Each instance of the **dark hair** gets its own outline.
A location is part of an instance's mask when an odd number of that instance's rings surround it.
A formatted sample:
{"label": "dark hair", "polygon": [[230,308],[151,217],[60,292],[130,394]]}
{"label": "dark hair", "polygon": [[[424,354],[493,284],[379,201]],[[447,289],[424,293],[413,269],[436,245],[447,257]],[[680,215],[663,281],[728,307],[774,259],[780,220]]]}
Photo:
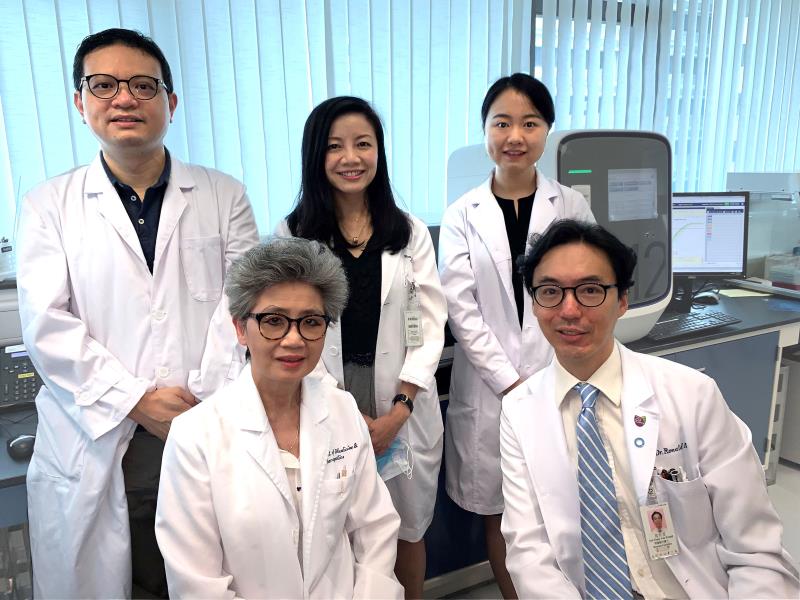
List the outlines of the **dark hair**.
{"label": "dark hair", "polygon": [[503,77],[494,82],[485,95],[481,109],[482,126],[485,127],[487,117],[491,106],[500,94],[508,89],[512,89],[526,96],[541,115],[550,128],[555,120],[555,110],[552,97],[546,86],[539,80],[525,73],[515,73],[509,76]]}
{"label": "dark hair", "polygon": [[111,28],[90,35],[84,38],[77,48],[73,63],[73,82],[76,90],[80,89],[81,78],[84,76],[83,63],[86,56],[97,49],[117,44],[140,50],[157,60],[160,65],[162,78],[167,92],[173,92],[173,84],[171,71],[168,63],[163,53],[156,43],[150,38],[137,31],[119,28]]}
{"label": "dark hair", "polygon": [[651,520],[654,519],[654,516],[657,515],[663,519],[663,516],[661,512],[657,511],[653,511],[650,516],[651,516]]}
{"label": "dark hair", "polygon": [[535,269],[548,252],[558,246],[577,242],[593,246],[605,253],[615,273],[617,290],[620,296],[624,295],[633,284],[632,275],[637,262],[637,257],[635,251],[621,242],[618,238],[599,225],[588,222],[565,219],[556,221],[543,234],[534,234],[530,239],[531,248],[518,262],[518,268],[523,277],[524,284],[529,293],[533,296],[533,274]]}
{"label": "dark hair", "polygon": [[293,235],[317,240],[328,245],[338,232],[333,189],[324,170],[328,144],[328,139],[333,122],[339,117],[349,114],[359,114],[364,116],[374,129],[377,142],[378,162],[375,177],[366,190],[370,215],[372,220],[374,244],[395,253],[407,246],[411,236],[411,224],[407,216],[396,205],[389,180],[384,141],[384,134],[380,119],[369,103],[360,98],[348,96],[330,98],[318,105],[307,118],[303,134],[301,153],[302,163],[301,186],[295,207],[287,217],[287,223]]}

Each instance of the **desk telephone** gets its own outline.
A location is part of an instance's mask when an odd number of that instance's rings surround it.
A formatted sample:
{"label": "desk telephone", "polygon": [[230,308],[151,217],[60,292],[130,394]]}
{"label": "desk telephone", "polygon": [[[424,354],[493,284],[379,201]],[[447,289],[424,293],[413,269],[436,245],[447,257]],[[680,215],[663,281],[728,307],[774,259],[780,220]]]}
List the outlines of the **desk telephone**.
{"label": "desk telephone", "polygon": [[43,382],[35,370],[24,345],[14,345],[0,349],[0,410],[7,410],[13,408],[19,408],[23,406],[32,406]]}

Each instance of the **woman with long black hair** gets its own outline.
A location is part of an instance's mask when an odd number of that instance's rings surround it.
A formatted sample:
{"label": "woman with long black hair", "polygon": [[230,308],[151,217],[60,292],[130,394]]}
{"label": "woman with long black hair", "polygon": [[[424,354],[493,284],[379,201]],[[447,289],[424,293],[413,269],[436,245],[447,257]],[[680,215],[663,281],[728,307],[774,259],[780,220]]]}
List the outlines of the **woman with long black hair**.
{"label": "woman with long black hair", "polygon": [[396,573],[409,598],[421,598],[425,572],[424,534],[432,519],[441,460],[443,428],[434,376],[443,346],[446,305],[438,277],[432,240],[425,224],[397,207],[389,180],[382,125],[377,114],[367,102],[357,97],[337,97],[324,101],[312,111],[305,125],[302,147],[302,183],[296,207],[278,228],[278,235],[292,235],[319,241],[329,246],[343,261],[352,293],[339,324],[330,326],[319,368],[354,396],[368,426],[379,469],[401,518]]}

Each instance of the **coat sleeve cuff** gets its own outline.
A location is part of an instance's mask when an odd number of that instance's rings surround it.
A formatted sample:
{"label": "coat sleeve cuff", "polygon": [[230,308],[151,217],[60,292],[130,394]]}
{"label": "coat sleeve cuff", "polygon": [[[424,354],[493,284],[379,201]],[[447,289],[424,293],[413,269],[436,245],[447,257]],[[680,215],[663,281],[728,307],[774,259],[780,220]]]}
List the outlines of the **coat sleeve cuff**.
{"label": "coat sleeve cuff", "polygon": [[516,382],[520,377],[517,371],[513,367],[509,366],[494,374],[487,382],[489,386],[496,395],[501,395],[503,391]]}

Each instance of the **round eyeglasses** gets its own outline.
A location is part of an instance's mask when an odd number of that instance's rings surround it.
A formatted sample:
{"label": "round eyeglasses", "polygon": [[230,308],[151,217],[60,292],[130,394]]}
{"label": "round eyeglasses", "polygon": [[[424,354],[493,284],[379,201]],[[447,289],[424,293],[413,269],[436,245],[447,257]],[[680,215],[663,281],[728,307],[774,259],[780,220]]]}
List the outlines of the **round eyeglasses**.
{"label": "round eyeglasses", "polygon": [[545,308],[553,308],[561,304],[565,296],[566,291],[571,290],[573,293],[578,303],[585,307],[596,307],[600,305],[605,301],[608,289],[617,287],[616,284],[585,283],[572,287],[568,287],[551,284],[545,284],[533,287],[533,296],[536,303]]}
{"label": "round eyeglasses", "polygon": [[118,79],[113,76],[106,74],[92,74],[81,78],[81,83],[85,81],[89,92],[96,97],[102,99],[112,99],[118,94],[121,83],[126,83],[131,94],[136,98],[140,100],[148,100],[154,98],[158,92],[159,85],[163,86],[168,91],[169,91],[163,80],[143,75],[135,76],[128,79]]}
{"label": "round eyeglasses", "polygon": [[266,340],[275,341],[284,338],[289,332],[292,323],[296,324],[299,335],[307,341],[316,341],[324,337],[332,317],[325,315],[308,315],[298,318],[291,318],[280,313],[266,312],[262,313],[248,313],[246,317],[255,319],[258,324],[260,333]]}

